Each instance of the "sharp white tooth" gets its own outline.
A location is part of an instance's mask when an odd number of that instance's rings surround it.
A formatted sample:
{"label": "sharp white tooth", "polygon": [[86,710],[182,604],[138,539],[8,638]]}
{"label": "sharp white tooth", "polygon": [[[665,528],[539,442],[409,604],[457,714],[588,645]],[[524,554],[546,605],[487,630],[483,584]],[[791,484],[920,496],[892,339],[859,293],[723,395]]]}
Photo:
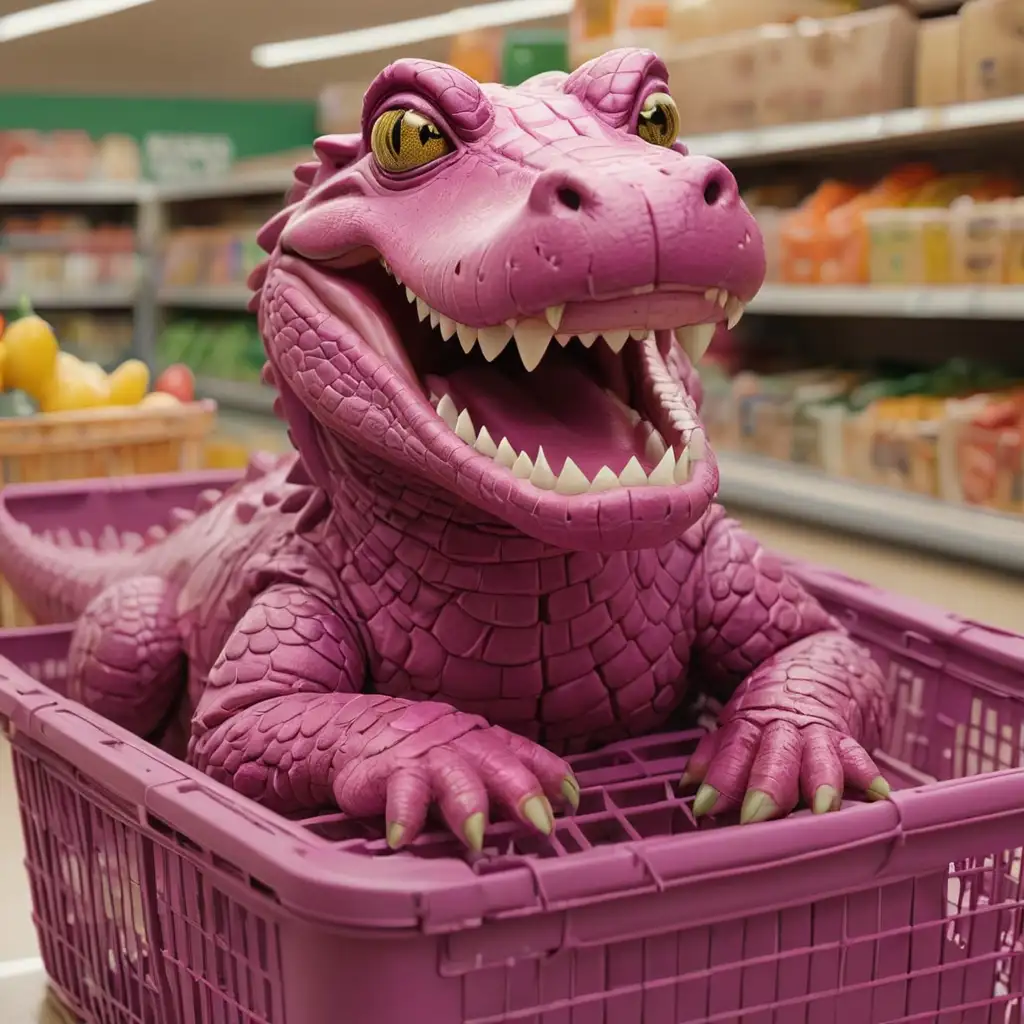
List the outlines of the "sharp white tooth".
{"label": "sharp white tooth", "polygon": [[442,314],[439,317],[439,328],[443,338],[445,341],[450,340],[456,331],[456,323],[450,318]]}
{"label": "sharp white tooth", "polygon": [[577,336],[584,347],[589,348],[594,344],[598,337],[598,332],[587,332]]}
{"label": "sharp white tooth", "polygon": [[417,297],[410,287],[409,289],[408,285],[405,290],[408,302],[411,304],[417,302]]}
{"label": "sharp white tooth", "polygon": [[459,412],[453,401],[446,393],[440,400],[437,407],[437,413],[450,429],[455,430],[459,416]]}
{"label": "sharp white tooth", "polygon": [[591,493],[605,491],[619,487],[619,479],[609,467],[603,466],[595,476],[590,486]]}
{"label": "sharp white tooth", "polygon": [[418,316],[421,321],[425,320],[430,315],[430,308],[424,300],[417,298],[416,300],[416,304]]}
{"label": "sharp white tooth", "polygon": [[729,330],[732,330],[741,320],[745,312],[745,305],[736,298],[730,298],[727,310],[727,325]]}
{"label": "sharp white tooth", "polygon": [[534,467],[529,479],[534,486],[548,491],[556,488],[557,480],[547,460],[542,448],[540,446]]}
{"label": "sharp white tooth", "polygon": [[687,450],[692,461],[700,461],[704,459],[706,455],[706,437],[702,429],[697,428],[693,430],[689,437],[687,445]]}
{"label": "sharp white tooth", "polygon": [[561,335],[556,335],[555,341],[563,348],[567,346],[571,341],[573,336],[571,335],[559,334]]}
{"label": "sharp white tooth", "polygon": [[623,486],[630,487],[646,486],[648,483],[648,476],[635,456],[632,457],[619,475],[618,480]]}
{"label": "sharp white tooth", "polygon": [[512,467],[513,474],[518,478],[523,479],[527,479],[531,476],[534,467],[532,461],[525,452],[521,452],[517,457]]}
{"label": "sharp white tooth", "polygon": [[673,452],[667,449],[659,462],[649,475],[648,479],[652,486],[671,486],[674,482],[675,457]]}
{"label": "sharp white tooth", "polygon": [[717,302],[719,290],[716,288],[712,288],[705,291],[705,296],[704,296],[706,300],[713,303]]}
{"label": "sharp white tooth", "polygon": [[431,308],[429,314],[430,323],[432,327],[437,328],[439,324],[441,314],[437,311]]}
{"label": "sharp white tooth", "polygon": [[522,362],[527,371],[533,371],[540,363],[551,340],[551,333],[547,325],[542,322],[534,320],[527,320],[519,323],[515,329],[515,342]]}
{"label": "sharp white tooth", "polygon": [[726,305],[729,298],[729,293],[723,289],[719,291],[718,300],[718,305],[724,309]]}
{"label": "sharp white tooth", "polygon": [[615,331],[605,332],[603,336],[606,343],[611,350],[617,354],[621,352],[630,335],[628,330],[617,330]]}
{"label": "sharp white tooth", "polygon": [[676,329],[676,338],[690,359],[691,363],[696,364],[702,359],[711,343],[716,329],[716,324],[701,324]]}
{"label": "sharp white tooth", "polygon": [[650,332],[646,329],[634,329],[629,332],[630,338],[640,341],[645,340]]}
{"label": "sharp white tooth", "polygon": [[511,469],[517,461],[517,454],[506,438],[502,438],[497,448],[497,452],[494,458],[497,463],[503,467]]}
{"label": "sharp white tooth", "polygon": [[478,332],[476,328],[462,324],[457,324],[456,327],[460,345],[465,354],[469,354],[477,340]]}
{"label": "sharp white tooth", "polygon": [[676,461],[673,476],[674,483],[679,484],[686,483],[689,477],[690,454],[688,449],[684,449]]}
{"label": "sharp white tooth", "polygon": [[564,314],[565,304],[550,306],[545,311],[545,318],[553,331],[557,331],[560,326],[562,318]]}
{"label": "sharp white tooth", "polygon": [[645,455],[651,461],[656,463],[661,460],[667,449],[667,446],[661,434],[657,430],[653,430],[647,439],[645,447]]}
{"label": "sharp white tooth", "polygon": [[486,360],[490,362],[499,356],[511,338],[513,332],[506,324],[478,329],[478,342]]}
{"label": "sharp white tooth", "polygon": [[571,458],[566,458],[563,468],[557,480],[555,487],[556,492],[566,495],[576,495],[586,493],[590,488],[590,482],[581,470]]}
{"label": "sharp white tooth", "polygon": [[455,433],[463,442],[469,445],[473,445],[477,438],[475,429],[468,410],[463,410],[459,415],[455,427]]}
{"label": "sharp white tooth", "polygon": [[493,459],[498,455],[498,449],[485,426],[482,426],[477,436],[474,447],[482,454],[486,455]]}

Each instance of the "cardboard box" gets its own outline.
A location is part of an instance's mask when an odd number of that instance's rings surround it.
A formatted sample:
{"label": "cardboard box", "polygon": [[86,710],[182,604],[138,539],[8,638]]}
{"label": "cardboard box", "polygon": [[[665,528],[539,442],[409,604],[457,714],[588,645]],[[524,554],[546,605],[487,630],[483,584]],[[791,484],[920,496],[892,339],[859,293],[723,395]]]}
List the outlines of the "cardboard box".
{"label": "cardboard box", "polygon": [[802,86],[793,103],[792,120],[824,120],[860,116],[908,107],[913,104],[915,55],[917,40],[917,20],[902,7],[892,5],[823,21],[804,21],[795,25],[793,31],[802,42],[787,60],[788,71]]}
{"label": "cardboard box", "polygon": [[755,30],[717,38],[701,40],[676,49],[667,55],[671,89],[679,108],[682,136],[729,131],[750,130],[758,125],[759,91],[765,84],[760,72],[760,62],[762,58],[761,33]]}
{"label": "cardboard box", "polygon": [[1024,94],[1024,0],[968,0],[961,10],[961,72],[963,84],[962,95],[965,102]]}
{"label": "cardboard box", "polygon": [[961,18],[954,15],[921,22],[919,27],[916,65],[915,102],[918,107],[944,106],[959,102],[961,97]]}
{"label": "cardboard box", "polygon": [[672,0],[669,7],[668,22],[669,37],[673,44],[684,44],[692,41],[746,31],[772,24],[791,24],[802,18],[824,19],[842,15],[856,9],[857,5],[849,0]]}

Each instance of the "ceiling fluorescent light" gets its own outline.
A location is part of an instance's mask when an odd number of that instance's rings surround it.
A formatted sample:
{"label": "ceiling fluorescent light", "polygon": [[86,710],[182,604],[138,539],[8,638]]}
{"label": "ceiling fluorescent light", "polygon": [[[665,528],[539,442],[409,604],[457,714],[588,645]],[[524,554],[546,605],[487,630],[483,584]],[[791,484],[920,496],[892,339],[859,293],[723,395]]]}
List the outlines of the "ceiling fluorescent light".
{"label": "ceiling fluorescent light", "polygon": [[573,7],[573,0],[502,0],[453,10],[436,15],[330,35],[261,45],[254,48],[251,55],[253,63],[262,68],[282,67],[408,46],[429,40],[450,37],[462,32],[491,28],[568,15]]}
{"label": "ceiling fluorescent light", "polygon": [[0,43],[107,16],[148,3],[153,0],[58,0],[58,1],[0,16]]}

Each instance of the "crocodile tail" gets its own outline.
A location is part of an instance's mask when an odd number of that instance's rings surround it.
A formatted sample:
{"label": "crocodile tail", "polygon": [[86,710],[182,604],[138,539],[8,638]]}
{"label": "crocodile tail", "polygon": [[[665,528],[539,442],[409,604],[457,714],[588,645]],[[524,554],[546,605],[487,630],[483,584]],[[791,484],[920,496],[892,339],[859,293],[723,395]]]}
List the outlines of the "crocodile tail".
{"label": "crocodile tail", "polygon": [[37,622],[41,624],[73,621],[84,611],[90,600],[112,582],[131,571],[137,545],[130,540],[126,547],[120,539],[101,536],[94,544],[91,538],[81,537],[78,541],[67,531],[59,531],[56,536],[38,535],[12,515],[0,493],[0,575]]}

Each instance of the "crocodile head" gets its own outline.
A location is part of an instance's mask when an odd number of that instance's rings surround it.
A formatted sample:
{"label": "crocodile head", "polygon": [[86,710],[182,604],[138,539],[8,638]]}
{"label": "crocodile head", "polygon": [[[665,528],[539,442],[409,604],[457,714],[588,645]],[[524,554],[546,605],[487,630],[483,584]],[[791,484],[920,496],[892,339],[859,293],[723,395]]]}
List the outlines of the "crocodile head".
{"label": "crocodile head", "polygon": [[451,502],[459,512],[560,547],[610,550],[658,546],[676,537],[705,513],[718,487],[717,467],[699,419],[699,385],[693,369],[720,321],[736,322],[762,283],[765,268],[762,238],[726,167],[711,159],[689,155],[677,138],[678,117],[664,65],[651,51],[613,51],[569,74],[546,74],[515,88],[481,84],[449,66],[407,59],[387,68],[366,92],[361,135],[324,137],[315,144],[319,161],[299,168],[289,206],[263,229],[260,241],[271,257],[252,277],[272,382],[278,385],[296,446],[323,471],[390,480]]}

